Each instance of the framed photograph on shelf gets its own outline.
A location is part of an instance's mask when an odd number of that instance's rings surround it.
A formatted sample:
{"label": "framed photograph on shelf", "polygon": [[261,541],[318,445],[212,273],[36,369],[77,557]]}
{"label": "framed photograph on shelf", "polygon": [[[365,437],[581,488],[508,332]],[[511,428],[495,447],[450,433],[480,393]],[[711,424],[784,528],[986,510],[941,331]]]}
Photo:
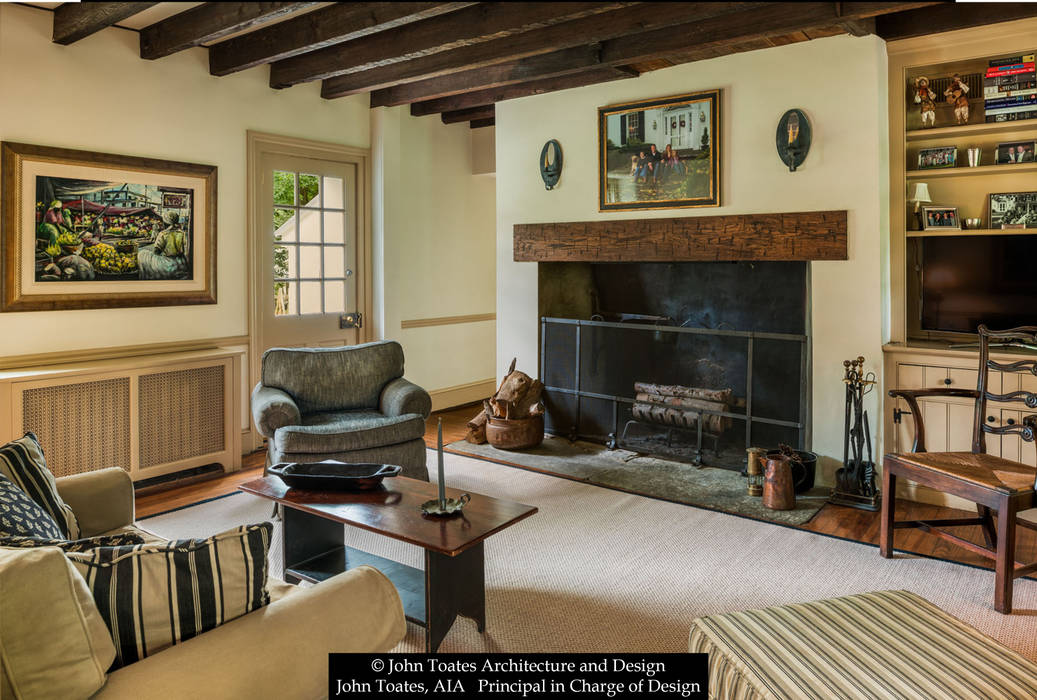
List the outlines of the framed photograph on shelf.
{"label": "framed photograph on shelf", "polygon": [[599,155],[599,211],[720,206],[722,140],[719,90],[708,91],[601,107],[598,111]]}
{"label": "framed photograph on shelf", "polygon": [[0,144],[2,218],[0,222],[0,264],[4,277],[0,290],[0,309],[4,312],[204,304],[216,303],[216,166],[7,142]]}
{"label": "framed photograph on shelf", "polygon": [[924,148],[919,150],[918,155],[918,169],[951,168],[957,166],[957,148],[952,146],[944,147]]}
{"label": "framed photograph on shelf", "polygon": [[989,195],[988,219],[992,229],[1015,228],[1037,228],[1037,192],[1020,192],[1016,193],[993,193]]}
{"label": "framed photograph on shelf", "polygon": [[961,230],[960,220],[957,207],[933,206],[924,206],[922,209],[922,216],[923,230],[927,231],[940,230]]}
{"label": "framed photograph on shelf", "polygon": [[1017,142],[999,143],[995,151],[995,164],[1030,163],[1035,162],[1035,147],[1037,147],[1037,142],[1031,140]]}

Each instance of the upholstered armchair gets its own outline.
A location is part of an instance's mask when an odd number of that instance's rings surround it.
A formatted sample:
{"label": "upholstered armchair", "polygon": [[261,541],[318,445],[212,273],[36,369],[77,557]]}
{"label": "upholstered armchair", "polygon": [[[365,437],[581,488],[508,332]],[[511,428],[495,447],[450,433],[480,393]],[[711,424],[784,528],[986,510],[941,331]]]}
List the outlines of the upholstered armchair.
{"label": "upholstered armchair", "polygon": [[424,439],[425,420],[431,412],[431,398],[425,390],[404,379],[404,353],[396,341],[380,341],[360,345],[332,348],[271,348],[263,354],[261,381],[253,390],[251,403],[254,422],[260,433],[268,439],[268,465],[284,462],[310,462],[331,459],[347,462],[370,462],[400,465],[404,476],[428,480]]}

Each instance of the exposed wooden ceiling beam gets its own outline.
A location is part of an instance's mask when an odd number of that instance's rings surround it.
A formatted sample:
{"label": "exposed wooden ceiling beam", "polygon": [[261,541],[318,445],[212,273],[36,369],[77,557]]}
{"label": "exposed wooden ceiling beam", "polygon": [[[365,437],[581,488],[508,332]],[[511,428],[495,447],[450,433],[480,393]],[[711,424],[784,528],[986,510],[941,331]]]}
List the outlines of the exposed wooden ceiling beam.
{"label": "exposed wooden ceiling beam", "polygon": [[304,53],[314,51],[347,41],[458,10],[476,4],[475,2],[379,2],[375,3],[338,3],[216,44],[210,48],[210,74],[221,76]]}
{"label": "exposed wooden ceiling beam", "polygon": [[495,126],[495,118],[491,118],[472,120],[469,124],[470,128],[473,129]]}
{"label": "exposed wooden ceiling beam", "polygon": [[451,112],[445,112],[441,114],[441,121],[445,124],[449,124],[487,119],[491,119],[495,117],[495,106],[491,104],[483,106]]}
{"label": "exposed wooden ceiling beam", "polygon": [[639,74],[635,71],[606,67],[599,67],[584,72],[501,87],[487,90],[475,91],[429,101],[412,103],[409,110],[413,116],[420,116],[455,111],[493,104],[500,101],[561,90],[635,77]]}
{"label": "exposed wooden ceiling beam", "polygon": [[128,18],[157,4],[153,2],[99,2],[93,3],[67,2],[58,6],[54,11],[52,41],[59,44],[68,45]]}
{"label": "exposed wooden ceiling beam", "polygon": [[983,3],[947,4],[881,16],[876,19],[876,34],[887,41],[902,39],[977,26],[985,25],[1037,16],[1037,3],[1030,2],[1008,3]]}
{"label": "exposed wooden ceiling beam", "polygon": [[488,89],[513,84],[575,73],[600,65],[601,44],[596,44],[589,46],[581,46],[436,78],[404,84],[371,92],[370,107],[392,106],[440,98],[471,91]]}
{"label": "exposed wooden ceiling beam", "polygon": [[570,21],[539,29],[435,54],[329,78],[323,81],[321,94],[326,98],[335,98],[474,69],[548,52],[598,42],[627,34],[672,26],[741,9],[747,9],[762,3],[686,3],[650,2]]}
{"label": "exposed wooden ceiling beam", "polygon": [[372,68],[483,42],[622,7],[631,3],[571,2],[506,3],[482,3],[448,14],[413,23],[390,32],[382,32],[276,62],[271,65],[270,86],[279,88]]}
{"label": "exposed wooden ceiling beam", "polygon": [[209,2],[177,14],[143,28],[140,33],[140,56],[146,59],[155,59],[207,43],[316,4],[315,2]]}

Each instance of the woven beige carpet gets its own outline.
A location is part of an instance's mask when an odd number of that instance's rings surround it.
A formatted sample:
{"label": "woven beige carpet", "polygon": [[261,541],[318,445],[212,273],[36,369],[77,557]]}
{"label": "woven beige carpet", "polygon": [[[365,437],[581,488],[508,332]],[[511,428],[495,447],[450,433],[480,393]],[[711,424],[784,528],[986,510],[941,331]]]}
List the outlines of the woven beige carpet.
{"label": "woven beige carpet", "polygon": [[[901,555],[891,561],[880,558],[877,548],[793,529],[634,495],[474,459],[447,454],[446,476],[449,486],[538,506],[540,513],[486,540],[487,631],[480,636],[473,621],[459,618],[439,650],[443,652],[557,652],[686,651],[691,620],[714,613],[813,600],[873,590],[906,589],[918,593],[946,611],[1037,662],[1037,581],[1016,580],[1014,614],[1005,617],[992,610],[993,573],[949,562]],[[143,527],[165,537],[206,536],[241,523],[268,520],[271,505],[258,497],[240,494],[142,520]],[[415,547],[352,529],[347,532],[349,544],[413,566],[421,566],[421,551]],[[420,651],[423,630],[411,624],[399,651]],[[270,563],[280,572],[280,546],[276,540]],[[435,452],[428,451],[430,471],[435,472]]]}

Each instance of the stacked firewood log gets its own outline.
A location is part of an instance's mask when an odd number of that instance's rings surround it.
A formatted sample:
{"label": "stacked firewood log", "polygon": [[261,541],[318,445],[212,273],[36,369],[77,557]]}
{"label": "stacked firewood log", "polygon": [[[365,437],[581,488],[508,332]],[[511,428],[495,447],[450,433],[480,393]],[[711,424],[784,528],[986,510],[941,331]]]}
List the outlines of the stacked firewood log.
{"label": "stacked firewood log", "polygon": [[472,444],[482,444],[487,442],[486,433],[486,423],[489,418],[520,419],[543,413],[544,407],[540,400],[544,386],[541,382],[520,371],[515,371],[516,359],[513,359],[508,371],[497,391],[490,399],[484,400],[483,410],[467,424],[468,430],[465,439]]}
{"label": "stacked firewood log", "polygon": [[692,429],[696,429],[699,421],[703,422],[703,432],[712,435],[720,435],[731,426],[731,418],[710,414],[703,411],[729,412],[734,392],[730,389],[717,390],[675,385],[666,385],[635,382],[635,402],[632,407],[632,418],[642,422]]}

